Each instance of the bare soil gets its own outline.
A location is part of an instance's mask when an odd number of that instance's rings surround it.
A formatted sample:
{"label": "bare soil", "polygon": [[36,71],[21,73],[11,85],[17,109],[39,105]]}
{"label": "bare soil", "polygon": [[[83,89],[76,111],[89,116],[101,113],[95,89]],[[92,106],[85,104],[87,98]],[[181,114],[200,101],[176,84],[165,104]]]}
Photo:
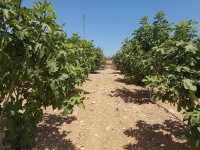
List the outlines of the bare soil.
{"label": "bare soil", "polygon": [[81,89],[85,92],[85,99],[84,101],[86,108],[82,109],[75,107],[73,114],[66,117],[62,116],[60,111],[49,108],[45,110],[45,114],[42,122],[38,125],[37,142],[36,147],[40,150],[192,150],[191,146],[185,139],[188,134],[188,129],[182,121],[183,114],[177,112],[175,107],[168,105],[170,104],[159,102],[155,103],[150,101],[148,91],[144,88],[130,83],[126,81],[119,71],[114,70],[112,66],[107,66],[107,68],[96,73],[90,74],[87,80]]}

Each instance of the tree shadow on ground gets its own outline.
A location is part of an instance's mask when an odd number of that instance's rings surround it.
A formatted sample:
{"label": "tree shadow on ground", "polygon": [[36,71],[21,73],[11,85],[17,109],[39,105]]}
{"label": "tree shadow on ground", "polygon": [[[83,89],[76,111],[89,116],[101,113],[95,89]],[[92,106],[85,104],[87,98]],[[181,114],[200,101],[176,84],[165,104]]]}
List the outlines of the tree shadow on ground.
{"label": "tree shadow on ground", "polygon": [[58,128],[64,124],[69,124],[77,119],[73,116],[64,117],[64,116],[48,114],[45,114],[43,118],[43,122],[42,123],[38,125],[37,132],[36,145],[39,149],[60,150],[68,149],[73,150],[77,149],[76,147],[70,139],[67,139],[67,135],[71,132],[65,131],[64,131],[61,133]]}
{"label": "tree shadow on ground", "polygon": [[121,89],[116,89],[114,92],[113,90],[111,95],[110,93],[109,96],[114,97],[119,97],[126,103],[132,103],[140,105],[145,104],[154,104],[158,106],[158,107],[163,109],[165,112],[170,114],[174,117],[181,122],[182,122],[179,118],[167,109],[160,104],[159,104],[154,101],[150,100],[149,95],[149,91],[147,90],[142,89],[138,90],[136,90],[132,91],[124,87]]}
{"label": "tree shadow on ground", "polygon": [[119,71],[114,69],[114,71],[107,74],[112,74],[117,75],[118,74],[122,75],[124,74]]}
{"label": "tree shadow on ground", "polygon": [[150,101],[149,96],[149,91],[147,90],[139,89],[141,90],[136,90],[132,91],[124,87],[121,89],[116,89],[114,92],[113,90],[111,95],[110,93],[109,96],[114,97],[121,97],[124,101],[126,103],[135,103],[140,105],[143,104],[148,103],[152,103],[154,102]]}
{"label": "tree shadow on ground", "polygon": [[124,78],[119,78],[115,79],[116,82],[125,83],[126,85],[130,85],[135,83],[131,80],[127,78],[128,79]]}
{"label": "tree shadow on ground", "polygon": [[76,92],[81,92],[85,94],[85,95],[90,94],[92,93],[85,90],[78,88],[76,88]]}
{"label": "tree shadow on ground", "polygon": [[114,97],[119,97],[126,103],[134,103],[139,105],[146,104],[154,104],[158,106],[158,107],[163,109],[166,113],[169,113],[176,118],[176,119],[181,121],[178,117],[171,112],[160,104],[159,104],[154,101],[150,100],[150,95],[148,90],[140,89],[141,90],[134,89],[136,90],[132,91],[124,87],[121,89],[116,89],[115,91],[111,91],[111,95],[110,93],[109,96]]}
{"label": "tree shadow on ground", "polygon": [[91,71],[90,74],[99,74],[101,72],[98,70],[94,70],[96,71]]}
{"label": "tree shadow on ground", "polygon": [[149,124],[142,120],[137,121],[136,124],[137,129],[131,128],[124,130],[124,134],[129,137],[137,139],[137,143],[132,144],[128,144],[123,147],[126,150],[192,150],[192,144],[186,141],[185,137],[189,137],[189,129],[185,127],[185,125],[178,121],[176,121],[169,119],[170,120],[166,120],[161,124]]}
{"label": "tree shadow on ground", "polygon": [[123,83],[127,85],[131,85],[135,84],[133,85],[144,87],[144,83],[143,82],[139,82],[137,80],[137,82],[133,80],[135,79],[129,78],[118,78],[114,80],[117,82]]}

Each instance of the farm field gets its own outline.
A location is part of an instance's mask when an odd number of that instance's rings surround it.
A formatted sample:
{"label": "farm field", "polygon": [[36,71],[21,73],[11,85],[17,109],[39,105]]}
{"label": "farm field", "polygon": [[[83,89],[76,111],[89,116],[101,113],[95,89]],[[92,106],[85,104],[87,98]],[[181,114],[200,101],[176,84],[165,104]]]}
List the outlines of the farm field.
{"label": "farm field", "polygon": [[154,103],[148,100],[148,91],[144,88],[131,84],[129,84],[119,72],[111,67],[107,67],[106,69],[100,70],[96,73],[90,74],[86,82],[80,89],[85,92],[85,98],[84,102],[86,107],[82,109],[75,107],[73,114],[66,117],[62,116],[60,111],[54,110],[47,108],[42,122],[39,123],[37,130],[37,149],[56,150],[136,150],[192,150],[191,146],[186,142],[185,137],[188,133],[186,126],[182,122],[182,114],[177,112],[175,107],[169,105],[169,104],[160,102]]}
{"label": "farm field", "polygon": [[[119,24],[113,25],[105,24],[106,30],[101,29],[102,25],[95,21],[91,21],[100,25],[98,29],[92,31],[92,28],[87,28],[98,38],[86,36],[85,27],[85,15],[83,15],[83,36],[79,36],[80,32],[66,31],[65,23],[69,18],[59,25],[53,3],[47,0],[35,2],[31,5],[34,0],[25,5],[22,0],[6,0],[1,2],[0,9],[0,114],[0,150],[14,149],[19,150],[112,150],[133,150],[200,150],[200,41],[198,23],[192,16],[184,19],[179,17],[169,22],[163,11],[157,12],[153,18],[149,12],[138,21],[139,28],[132,31],[131,37],[124,38],[120,49],[116,44],[120,42],[108,41],[121,36],[116,32],[110,33],[110,27],[119,27],[124,36],[126,27]],[[117,22],[128,24],[130,17],[126,22],[117,17]],[[101,36],[97,31],[106,31],[106,34]],[[112,48],[101,47],[96,45],[113,46],[117,46]],[[70,13],[63,13],[59,15],[67,14],[75,19]],[[111,50],[113,54],[105,54]],[[149,92],[148,88],[156,91]],[[99,44],[93,42],[100,40]],[[101,42],[106,40],[105,45]]]}

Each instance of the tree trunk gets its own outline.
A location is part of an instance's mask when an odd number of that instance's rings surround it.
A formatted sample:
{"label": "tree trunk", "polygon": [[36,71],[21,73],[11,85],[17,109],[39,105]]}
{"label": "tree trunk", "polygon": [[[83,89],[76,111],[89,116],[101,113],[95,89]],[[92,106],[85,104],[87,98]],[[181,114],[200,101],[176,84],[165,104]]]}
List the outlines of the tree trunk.
{"label": "tree trunk", "polygon": [[154,93],[154,87],[152,85],[149,89],[149,99],[151,100],[152,97]]}

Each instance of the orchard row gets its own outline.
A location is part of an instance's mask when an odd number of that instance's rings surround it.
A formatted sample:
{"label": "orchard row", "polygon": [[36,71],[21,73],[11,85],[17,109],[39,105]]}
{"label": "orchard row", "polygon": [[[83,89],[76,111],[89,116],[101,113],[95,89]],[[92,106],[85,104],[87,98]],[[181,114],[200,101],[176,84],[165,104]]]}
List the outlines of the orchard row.
{"label": "orchard row", "polygon": [[93,43],[89,41],[83,40],[76,34],[71,37],[67,37],[67,34],[63,31],[62,26],[56,23],[56,16],[50,3],[45,0],[42,2],[35,2],[33,8],[21,7],[22,0],[0,0],[0,105],[0,150],[7,146],[16,149],[20,149],[22,148],[29,149],[34,146],[36,129],[38,123],[42,118],[44,107],[51,106],[55,109],[63,109],[63,114],[66,115],[72,112],[74,106],[84,107],[82,100],[83,94],[77,91],[75,87],[83,83],[90,72],[100,68],[104,62],[103,50],[99,47],[95,47]]}
{"label": "orchard row", "polygon": [[154,100],[158,100],[167,101],[177,106],[178,111],[184,110],[185,114],[184,119],[190,127],[192,139],[195,139],[197,148],[200,148],[200,106],[198,98],[200,95],[200,37],[196,34],[198,33],[196,28],[197,22],[191,20],[179,22],[178,24],[171,23],[166,20],[164,12],[158,12],[154,18],[153,23],[149,23],[148,17],[143,17],[140,21],[140,27],[132,33],[132,39],[125,39],[121,48],[113,58],[118,69],[125,74],[126,77],[130,78],[137,83],[145,84],[147,88],[155,88],[156,92],[150,97]]}

